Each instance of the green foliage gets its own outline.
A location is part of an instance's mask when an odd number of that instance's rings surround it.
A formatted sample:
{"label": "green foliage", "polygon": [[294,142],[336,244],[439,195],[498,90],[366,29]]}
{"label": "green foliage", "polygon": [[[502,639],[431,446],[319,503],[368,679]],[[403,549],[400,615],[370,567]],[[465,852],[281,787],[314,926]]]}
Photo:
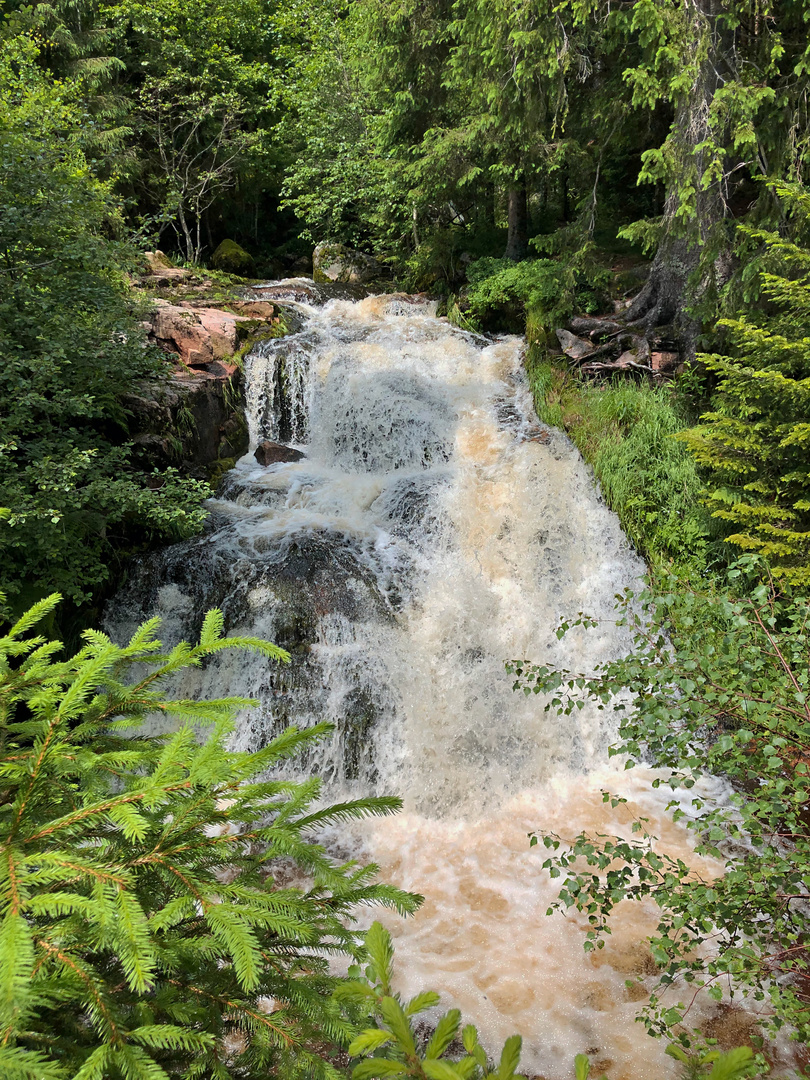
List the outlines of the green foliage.
{"label": "green foliage", "polygon": [[[385,797],[318,807],[319,783],[272,779],[272,768],[324,735],[327,724],[300,731],[291,727],[254,755],[233,752],[226,746],[236,710],[250,703],[236,699],[197,702],[164,697],[170,676],[230,648],[257,649],[273,662],[290,659],[282,650],[262,640],[224,637],[221,612],[208,612],[197,645],[182,643],[166,654],[155,636],[159,620],[146,622],[122,648],[97,631],[86,631],[82,650],[68,660],[57,660],[61,645],[29,634],[59,601],[52,596],[29,611],[0,641],[0,1026],[0,1073],[10,1080],[219,1078],[338,1077],[324,1052],[327,1044],[347,1042],[354,1030],[331,996],[339,980],[329,975],[327,956],[357,953],[350,921],[357,904],[383,903],[410,912],[419,899],[374,882],[375,866],[336,865],[312,837],[325,824],[394,811],[399,800]],[[294,868],[301,886],[274,884],[275,867]],[[170,734],[149,734],[144,722],[156,714]]]}
{"label": "green foliage", "polygon": [[139,208],[159,229],[172,228],[185,258],[197,265],[206,246],[211,253],[210,228],[217,211],[244,214],[244,204],[252,205],[254,221],[267,179],[278,165],[268,130],[273,121],[277,90],[274,64],[278,37],[272,17],[276,5],[263,0],[148,0],[123,0],[100,6],[104,21],[115,28],[120,38],[119,56],[127,68],[130,116],[137,147],[137,185]]}
{"label": "green foliage", "polygon": [[760,1064],[749,1047],[738,1047],[724,1054],[715,1049],[702,1052],[696,1051],[689,1053],[680,1044],[669,1044],[666,1052],[681,1064],[683,1080],[701,1080],[706,1077],[710,1080],[741,1080],[745,1077],[756,1075],[760,1072]]}
{"label": "green foliage", "polygon": [[396,1076],[409,1077],[415,1080],[526,1080],[517,1074],[521,1049],[521,1037],[516,1035],[507,1039],[497,1065],[490,1062],[478,1039],[477,1029],[471,1024],[461,1028],[461,1015],[458,1009],[452,1009],[439,1018],[429,1039],[423,1046],[412,1019],[439,1004],[439,995],[433,992],[421,992],[407,1002],[392,990],[393,948],[390,933],[380,924],[375,922],[366,934],[365,944],[369,962],[364,971],[357,965],[349,973],[355,979],[337,988],[336,997],[354,1007],[359,1015],[373,1019],[374,1025],[358,1033],[349,1046],[349,1055],[363,1059],[353,1067],[352,1080],[372,1080]]}
{"label": "green foliage", "polygon": [[472,263],[467,270],[469,286],[464,295],[463,308],[465,315],[480,329],[521,331],[525,328],[531,342],[545,342],[545,335],[564,322],[577,306],[587,310],[595,295],[594,290],[605,289],[609,276],[602,267],[586,262],[584,250],[574,259],[538,259],[515,262],[505,259],[483,258]]}
{"label": "green foliage", "polygon": [[[463,1026],[460,1011],[453,1008],[437,1019],[430,1017],[431,1034],[427,1039],[413,1021],[415,1017],[438,1006],[441,998],[435,992],[424,991],[405,1002],[392,988],[394,956],[390,933],[376,921],[366,934],[365,945],[368,964],[354,966],[348,974],[354,979],[336,989],[335,998],[355,1009],[357,1015],[373,1020],[374,1025],[359,1032],[349,1046],[349,1056],[362,1059],[353,1067],[352,1080],[382,1080],[394,1076],[423,1080],[526,1080],[518,1074],[522,1041],[518,1034],[506,1039],[497,1063],[490,1060],[480,1043],[476,1026],[469,1024]],[[684,1065],[684,1080],[741,1080],[752,1073],[753,1054],[746,1046],[722,1055],[715,1050],[688,1054],[680,1045],[672,1045],[667,1051]],[[586,1054],[577,1054],[574,1063],[575,1080],[589,1080],[591,1065]]]}
{"label": "green foliage", "polygon": [[527,368],[537,411],[542,420],[566,430],[594,472],[608,505],[619,515],[623,529],[641,553],[655,565],[670,562],[683,566],[710,558],[711,530],[700,500],[702,484],[697,468],[684,447],[675,438],[688,425],[673,389],[623,381],[601,384],[588,382],[534,355]]}
{"label": "green foliage", "polygon": [[[683,1021],[687,999],[701,990],[717,1000],[747,998],[759,1003],[757,1011],[774,1032],[784,1026],[805,1046],[810,1038],[810,1006],[803,990],[810,968],[807,944],[810,927],[810,841],[806,826],[810,781],[810,601],[778,594],[758,581],[763,567],[748,555],[728,573],[735,594],[698,594],[675,587],[668,593],[625,594],[620,603],[621,620],[634,632],[634,650],[628,657],[600,665],[594,673],[578,673],[520,662],[509,665],[517,677],[514,688],[547,695],[545,710],[569,715],[584,697],[617,717],[620,735],[610,754],[625,756],[627,767],[650,761],[662,771],[653,785],[672,789],[671,816],[694,834],[696,853],[726,860],[721,877],[708,876],[661,850],[644,817],[634,822],[631,836],[543,836],[550,855],[545,865],[565,878],[555,908],[575,908],[588,916],[586,949],[601,948],[615,905],[625,900],[657,902],[660,910],[658,927],[649,940],[661,980],[644,1015],[650,1033],[669,1033]],[[696,785],[702,776],[725,776],[732,785],[728,802],[706,797]],[[604,801],[614,807],[625,804],[624,798],[604,791]]]}
{"label": "green foliage", "polygon": [[36,66],[37,50],[19,40],[5,47],[0,60],[0,210],[3,222],[0,257],[0,504],[10,512],[0,527],[0,585],[14,608],[57,587],[76,603],[109,578],[113,536],[142,541],[150,536],[181,537],[199,529],[207,486],[179,479],[175,473],[151,477],[137,473],[124,446],[127,417],[122,398],[142,378],[153,378],[163,370],[163,359],[145,346],[142,330],[128,301],[123,270],[129,252],[113,239],[122,224],[108,185],[95,179],[82,149],[82,118],[69,89],[49,82]]}
{"label": "green foliage", "polygon": [[[746,236],[763,246],[765,267],[760,274],[762,291],[770,302],[769,314],[757,317],[746,315],[720,322],[730,333],[733,355],[709,354],[699,358],[720,381],[709,412],[702,416],[699,424],[679,436],[707,472],[710,485],[706,501],[714,518],[723,523],[729,544],[766,557],[778,579],[803,587],[810,585],[810,340],[807,336],[807,318],[810,313],[810,250],[774,231],[745,229]],[[810,223],[810,193],[803,187],[771,184],[785,206],[793,211],[799,229],[805,231]]]}
{"label": "green foliage", "polygon": [[313,241],[335,240],[359,248],[390,239],[391,233],[407,229],[407,196],[396,163],[384,153],[382,129],[386,119],[379,109],[373,84],[374,64],[383,57],[381,48],[364,39],[364,17],[375,5],[348,5],[342,0],[294,0],[277,16],[290,64],[283,91],[288,112],[279,125],[280,137],[296,152],[287,167],[282,195],[304,225],[304,236]]}

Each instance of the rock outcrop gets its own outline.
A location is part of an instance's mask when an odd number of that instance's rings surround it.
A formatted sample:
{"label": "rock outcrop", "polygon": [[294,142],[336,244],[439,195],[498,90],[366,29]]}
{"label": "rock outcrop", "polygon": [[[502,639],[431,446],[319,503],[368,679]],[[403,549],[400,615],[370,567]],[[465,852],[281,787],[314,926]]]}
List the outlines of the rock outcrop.
{"label": "rock outcrop", "polygon": [[284,331],[279,307],[267,301],[235,300],[220,308],[202,300],[173,303],[156,298],[151,315],[145,324],[148,339],[177,360],[162,382],[143,384],[141,393],[127,396],[124,403],[130,415],[130,430],[135,455],[146,469],[173,466],[194,477],[215,482],[248,450],[249,441],[245,416],[243,381],[237,354],[254,337],[275,336]]}
{"label": "rock outcrop", "polygon": [[333,282],[363,284],[381,276],[382,268],[379,262],[372,257],[338,243],[325,242],[317,245],[313,253],[312,263],[313,267],[313,278],[316,283]]}
{"label": "rock outcrop", "polygon": [[151,317],[146,324],[149,339],[167,352],[176,354],[183,365],[194,368],[206,368],[216,374],[218,370],[211,367],[214,363],[229,360],[250,335],[263,330],[271,335],[280,325],[280,315],[271,303],[242,301],[229,305],[234,310],[206,305],[204,301],[185,301],[175,304],[158,299]]}
{"label": "rock outcrop", "polygon": [[191,277],[190,271],[174,266],[168,257],[158,249],[152,252],[146,252],[143,257],[148,268],[148,272],[140,283],[149,285],[155,288],[167,288],[186,283]]}

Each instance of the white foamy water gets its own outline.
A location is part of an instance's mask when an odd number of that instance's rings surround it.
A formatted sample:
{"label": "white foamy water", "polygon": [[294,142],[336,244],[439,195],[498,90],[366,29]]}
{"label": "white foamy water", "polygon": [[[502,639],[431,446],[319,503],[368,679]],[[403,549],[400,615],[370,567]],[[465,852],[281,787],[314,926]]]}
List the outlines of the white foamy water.
{"label": "white foamy water", "polygon": [[[110,621],[120,637],[147,615],[162,613],[167,641],[194,634],[207,607],[222,606],[231,632],[265,636],[291,649],[294,663],[284,671],[251,654],[233,654],[187,677],[179,693],[252,696],[262,703],[242,717],[236,743],[254,749],[287,724],[333,720],[336,734],[300,767],[323,775],[329,794],[400,793],[405,812],[342,834],[335,842],[343,853],[377,861],[385,879],[426,896],[424,908],[408,921],[384,915],[398,942],[397,964],[402,991],[434,988],[478,1025],[493,1052],[515,1030],[524,1035],[524,1070],[551,1078],[572,1076],[574,1054],[587,1051],[612,1080],[672,1076],[675,1065],[635,1022],[639,994],[624,981],[652,970],[643,939],[655,926],[655,910],[638,904],[617,912],[607,949],[586,956],[582,917],[544,916],[557,891],[543,868],[544,848],[529,848],[528,833],[538,829],[573,836],[581,829],[613,832],[629,822],[605,808],[600,791],[607,787],[631,799],[665,849],[697,866],[687,834],[665,816],[666,793],[651,790],[649,773],[610,765],[606,750],[616,734],[609,716],[588,707],[568,718],[543,713],[541,700],[513,693],[503,662],[522,657],[585,671],[630,649],[626,632],[615,625],[614,595],[637,582],[644,569],[599,497],[579,455],[563,435],[540,424],[532,410],[517,337],[488,342],[453,329],[426,305],[380,297],[300,307],[308,319],[302,333],[261,346],[246,362],[250,437],[282,439],[306,452],[302,462],[259,468],[251,453],[239,462],[213,506],[212,531],[144,563],[114,605]],[[584,611],[600,620],[598,629],[555,636],[559,621]]]}

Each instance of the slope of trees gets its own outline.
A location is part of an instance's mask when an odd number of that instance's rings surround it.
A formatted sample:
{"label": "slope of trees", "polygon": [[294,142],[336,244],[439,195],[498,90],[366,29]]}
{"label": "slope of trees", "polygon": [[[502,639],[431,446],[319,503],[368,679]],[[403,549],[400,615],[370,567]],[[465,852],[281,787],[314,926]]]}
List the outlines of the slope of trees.
{"label": "slope of trees", "polygon": [[87,117],[73,85],[52,83],[37,66],[37,50],[21,38],[5,47],[0,60],[0,444],[0,505],[5,516],[0,526],[0,582],[3,616],[58,587],[76,605],[109,579],[115,565],[111,540],[116,534],[134,545],[149,537],[178,538],[198,529],[203,518],[200,505],[208,486],[181,479],[171,472],[157,478],[144,475],[132,465],[123,442],[127,420],[120,400],[139,378],[156,376],[164,367],[159,355],[144,347],[143,333],[130,302],[123,269],[133,255],[124,242],[124,221],[109,183],[95,177],[84,148]]}

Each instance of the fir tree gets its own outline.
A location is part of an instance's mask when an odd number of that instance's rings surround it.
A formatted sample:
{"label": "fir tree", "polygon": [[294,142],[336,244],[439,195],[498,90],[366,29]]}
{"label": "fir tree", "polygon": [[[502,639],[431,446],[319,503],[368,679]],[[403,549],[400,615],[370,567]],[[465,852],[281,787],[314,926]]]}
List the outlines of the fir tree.
{"label": "fir tree", "polygon": [[[714,517],[727,524],[729,543],[767,558],[777,578],[800,587],[810,584],[810,341],[806,330],[810,313],[810,251],[775,232],[747,229],[748,237],[763,244],[773,271],[761,273],[762,289],[776,311],[767,317],[744,316],[720,323],[729,328],[736,355],[709,354],[700,359],[721,378],[712,411],[703,416],[699,425],[680,435],[700,463],[708,468],[712,486],[706,499]],[[799,187],[776,182],[775,191],[802,225],[810,220],[810,193]]]}
{"label": "fir tree", "polygon": [[[33,607],[0,641],[0,1074],[6,1080],[150,1080],[283,1076],[336,1076],[322,1048],[349,1040],[354,1031],[331,994],[339,981],[328,972],[328,954],[357,952],[349,914],[358,904],[381,903],[412,911],[418,899],[374,882],[375,866],[336,865],[311,836],[323,824],[393,811],[400,804],[393,798],[369,799],[312,809],[319,795],[319,782],[270,779],[273,767],[323,735],[326,724],[302,731],[290,728],[257,754],[233,753],[226,743],[240,699],[209,701],[164,700],[161,690],[171,675],[226,648],[257,648],[272,662],[289,659],[281,649],[260,640],[224,637],[221,612],[208,613],[197,646],[182,643],[166,654],[155,637],[158,619],[145,623],[123,649],[99,632],[87,631],[83,648],[69,660],[57,660],[60,644],[28,633],[55,608],[56,596]],[[276,887],[273,876],[280,861],[303,882],[299,887]],[[146,735],[141,723],[156,713],[171,734]]]}

